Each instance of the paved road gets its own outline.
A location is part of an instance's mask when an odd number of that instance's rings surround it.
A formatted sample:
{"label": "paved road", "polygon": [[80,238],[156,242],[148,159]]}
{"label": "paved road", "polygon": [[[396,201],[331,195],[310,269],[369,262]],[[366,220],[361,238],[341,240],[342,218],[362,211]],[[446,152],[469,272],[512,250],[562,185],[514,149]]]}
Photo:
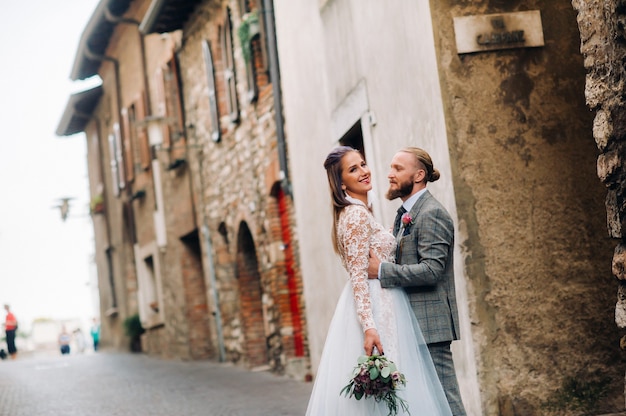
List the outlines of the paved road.
{"label": "paved road", "polygon": [[94,354],[24,358],[13,361],[7,360],[0,362],[0,416],[223,416],[230,415],[271,416],[286,415],[303,416],[313,384],[301,382],[266,372],[252,372],[227,364],[205,362],[190,362],[170,361],[152,358],[142,354],[121,354],[100,352]]}

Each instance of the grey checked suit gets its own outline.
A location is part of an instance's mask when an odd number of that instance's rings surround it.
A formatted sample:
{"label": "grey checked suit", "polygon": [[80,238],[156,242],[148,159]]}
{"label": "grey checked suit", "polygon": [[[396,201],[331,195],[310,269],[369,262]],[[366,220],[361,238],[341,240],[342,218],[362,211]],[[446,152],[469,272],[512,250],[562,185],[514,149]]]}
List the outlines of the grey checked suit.
{"label": "grey checked suit", "polygon": [[[465,415],[461,400],[450,350],[450,342],[460,338],[458,312],[455,291],[453,264],[454,236],[454,224],[447,210],[427,191],[419,198],[408,213],[414,222],[401,231],[403,235],[398,243],[395,263],[381,263],[380,278],[382,287],[403,287],[407,293],[411,304],[431,353],[434,363],[451,406],[454,415]],[[399,232],[397,225],[394,229],[394,236]]]}

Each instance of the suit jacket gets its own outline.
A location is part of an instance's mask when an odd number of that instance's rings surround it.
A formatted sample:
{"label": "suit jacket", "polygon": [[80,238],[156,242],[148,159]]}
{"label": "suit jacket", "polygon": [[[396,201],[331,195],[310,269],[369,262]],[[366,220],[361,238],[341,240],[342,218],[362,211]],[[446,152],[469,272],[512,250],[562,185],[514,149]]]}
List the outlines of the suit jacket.
{"label": "suit jacket", "polygon": [[[453,263],[454,237],[454,227],[452,219],[448,212],[427,190],[417,201],[409,213],[414,222],[410,225],[406,226],[397,247],[395,263],[381,263],[380,278],[382,287],[403,287],[407,293],[413,310],[421,327],[426,343],[433,343],[456,340],[460,337],[458,314],[455,291]],[[398,230],[393,230],[396,235]]]}

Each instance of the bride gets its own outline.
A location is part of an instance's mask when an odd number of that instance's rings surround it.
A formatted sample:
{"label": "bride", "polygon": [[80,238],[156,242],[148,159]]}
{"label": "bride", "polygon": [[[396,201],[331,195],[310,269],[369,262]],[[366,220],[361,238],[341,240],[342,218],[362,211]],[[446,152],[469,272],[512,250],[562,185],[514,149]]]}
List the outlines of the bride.
{"label": "bride", "polygon": [[[347,146],[339,146],[328,155],[324,164],[328,176],[334,212],[333,245],[349,275],[349,280],[341,294],[331,321],[306,414],[311,416],[352,415],[384,416],[391,413],[384,402],[377,402],[372,398],[364,398],[360,400],[340,394],[341,390],[349,382],[358,357],[362,355],[382,354],[394,362],[406,378],[406,386],[398,390],[398,396],[406,401],[411,416],[452,415],[417,321],[410,307],[407,295],[402,288],[383,289],[377,279],[368,279],[367,271],[370,248],[381,260],[392,261],[396,244],[394,236],[375,220],[368,207],[368,193],[372,188],[370,171],[359,151]],[[398,414],[408,414],[398,405]]]}

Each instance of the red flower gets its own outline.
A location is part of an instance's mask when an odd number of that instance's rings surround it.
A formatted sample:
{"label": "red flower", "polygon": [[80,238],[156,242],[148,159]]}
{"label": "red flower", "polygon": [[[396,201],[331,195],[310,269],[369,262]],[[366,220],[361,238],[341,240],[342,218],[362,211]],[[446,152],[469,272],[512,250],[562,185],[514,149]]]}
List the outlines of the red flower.
{"label": "red flower", "polygon": [[414,222],[412,217],[410,216],[408,212],[402,216],[401,221],[405,228],[413,224]]}

